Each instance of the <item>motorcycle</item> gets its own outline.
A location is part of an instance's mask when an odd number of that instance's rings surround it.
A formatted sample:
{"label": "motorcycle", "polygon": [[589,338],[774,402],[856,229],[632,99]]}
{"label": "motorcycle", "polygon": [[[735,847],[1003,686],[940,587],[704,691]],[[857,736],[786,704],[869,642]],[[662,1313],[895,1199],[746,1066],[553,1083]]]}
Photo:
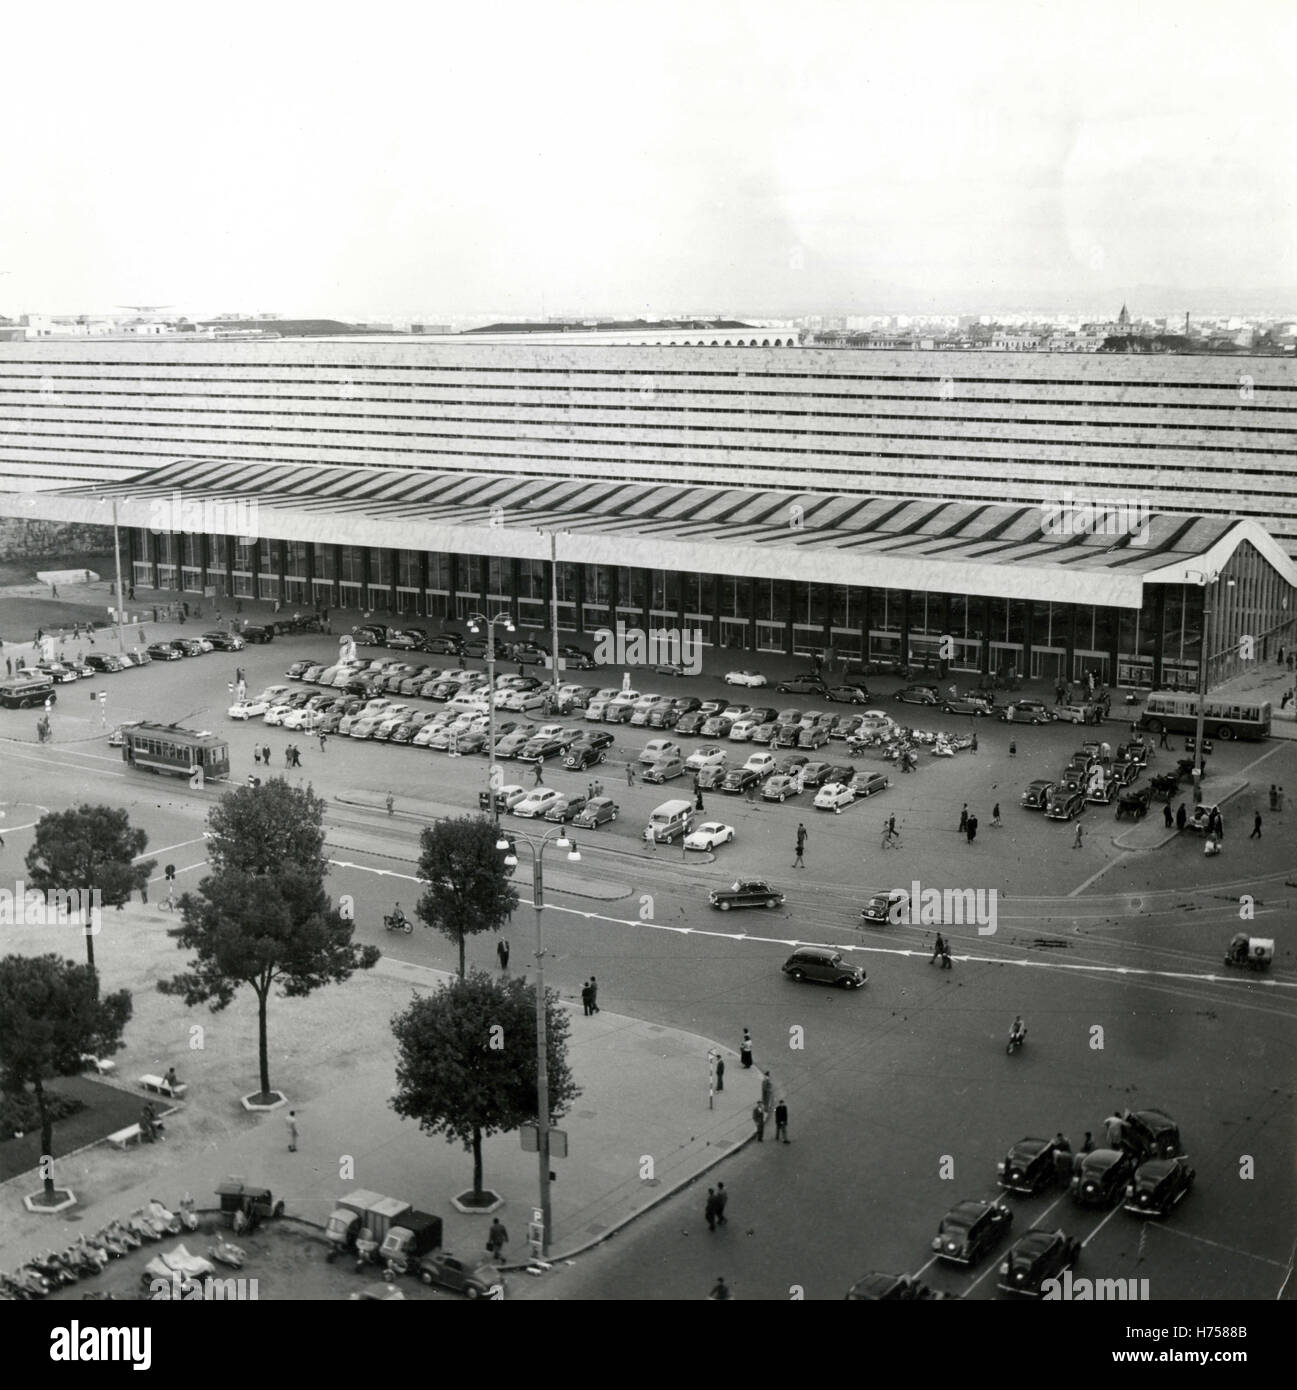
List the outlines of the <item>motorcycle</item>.
{"label": "motorcycle", "polygon": [[183,1228],[181,1216],[170,1211],[155,1199],[151,1199],[147,1206],[141,1209],[140,1214],[157,1228],[161,1228],[164,1233],[176,1235],[180,1234]]}
{"label": "motorcycle", "polygon": [[119,1221],[115,1220],[96,1234],[95,1240],[115,1259],[124,1257],[133,1250],[138,1249],[142,1243],[141,1239],[121,1226]]}
{"label": "motorcycle", "polygon": [[221,1239],[218,1243],[208,1248],[208,1255],[212,1260],[235,1269],[241,1269],[246,1258],[246,1254],[242,1247]]}
{"label": "motorcycle", "polygon": [[53,1252],[45,1251],[31,1258],[28,1262],[28,1266],[36,1271],[53,1287],[62,1287],[77,1282],[78,1276],[59,1261]]}
{"label": "motorcycle", "polygon": [[398,918],[394,915],[385,915],[383,919],[386,930],[400,932],[406,934],[411,934],[413,929],[413,923],[403,915]]}
{"label": "motorcycle", "polygon": [[32,1298],[45,1298],[52,1290],[52,1285],[34,1269],[29,1266],[25,1265],[16,1270],[13,1277],[17,1283],[28,1290],[28,1296]]}
{"label": "motorcycle", "polygon": [[1022,1045],[1025,1039],[1027,1029],[1023,1028],[1024,1029],[1011,1031],[1006,1048],[1006,1054],[1011,1055],[1017,1051]]}
{"label": "motorcycle", "polygon": [[38,1295],[24,1284],[8,1275],[0,1275],[0,1296],[7,1301],[30,1301]]}
{"label": "motorcycle", "polygon": [[63,1253],[63,1258],[83,1277],[91,1277],[101,1272],[108,1262],[109,1257],[105,1251],[100,1251],[85,1244],[82,1240],[71,1245]]}
{"label": "motorcycle", "polygon": [[133,1233],[143,1241],[154,1242],[162,1239],[164,1233],[150,1222],[137,1213],[129,1217],[125,1223],[126,1228]]}
{"label": "motorcycle", "polygon": [[179,1207],[179,1217],[184,1230],[192,1232],[198,1230],[199,1220],[195,1210],[195,1201],[187,1191],[182,1198]]}

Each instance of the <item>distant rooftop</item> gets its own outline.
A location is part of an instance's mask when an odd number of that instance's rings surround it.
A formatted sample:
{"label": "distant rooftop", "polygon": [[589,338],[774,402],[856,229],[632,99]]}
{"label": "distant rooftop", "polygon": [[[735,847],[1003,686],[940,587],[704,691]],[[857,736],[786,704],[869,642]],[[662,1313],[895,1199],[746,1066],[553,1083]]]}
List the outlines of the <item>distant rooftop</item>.
{"label": "distant rooftop", "polygon": [[349,335],[374,332],[369,328],[329,319],[292,319],[259,317],[242,319],[222,318],[199,321],[196,326],[200,329],[237,330],[253,330],[285,336],[308,337]]}
{"label": "distant rooftop", "polygon": [[752,326],[741,321],[714,319],[646,320],[639,319],[627,321],[589,321],[573,320],[551,321],[527,321],[491,324],[464,331],[465,335],[505,333],[571,333],[649,331],[701,331],[746,329]]}

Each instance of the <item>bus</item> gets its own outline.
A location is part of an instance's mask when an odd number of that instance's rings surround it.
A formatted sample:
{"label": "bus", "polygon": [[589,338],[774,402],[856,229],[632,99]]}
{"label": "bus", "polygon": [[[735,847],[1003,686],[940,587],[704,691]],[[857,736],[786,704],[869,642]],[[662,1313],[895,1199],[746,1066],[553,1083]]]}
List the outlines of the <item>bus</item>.
{"label": "bus", "polygon": [[[1269,738],[1271,726],[1271,704],[1265,701],[1208,697],[1203,705],[1204,735],[1226,741],[1233,739],[1264,739]],[[1137,722],[1139,728],[1158,735],[1163,729],[1173,733],[1196,734],[1199,698],[1194,692],[1159,691],[1149,694],[1143,712]]]}
{"label": "bus", "polygon": [[200,732],[184,729],[174,725],[145,723],[122,727],[122,759],[134,767],[157,774],[168,774],[190,777],[200,769],[203,781],[228,779],[230,770],[228,742],[209,732]]}
{"label": "bus", "polygon": [[0,703],[4,708],[17,709],[43,706],[54,694],[54,682],[47,676],[20,676],[0,681]]}

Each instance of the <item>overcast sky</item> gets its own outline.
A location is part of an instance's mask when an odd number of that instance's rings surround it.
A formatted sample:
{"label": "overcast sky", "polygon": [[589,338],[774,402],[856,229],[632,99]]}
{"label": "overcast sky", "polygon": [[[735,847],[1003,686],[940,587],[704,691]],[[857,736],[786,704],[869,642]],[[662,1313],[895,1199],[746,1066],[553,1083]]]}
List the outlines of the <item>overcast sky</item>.
{"label": "overcast sky", "polygon": [[123,304],[171,305],[186,314],[257,311],[342,317],[856,313],[1042,307],[1167,312],[1265,306],[1297,311],[1297,5],[1290,0],[1084,0],[1008,3],[1003,0],[693,0],[689,3],[441,3],[148,5],[11,6],[6,14],[0,171],[0,312],[103,312]]}

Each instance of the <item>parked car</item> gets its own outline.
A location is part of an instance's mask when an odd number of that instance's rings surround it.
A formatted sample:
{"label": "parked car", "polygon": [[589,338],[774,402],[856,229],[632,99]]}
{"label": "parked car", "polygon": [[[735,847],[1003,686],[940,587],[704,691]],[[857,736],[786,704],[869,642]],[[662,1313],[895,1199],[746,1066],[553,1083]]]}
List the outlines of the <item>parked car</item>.
{"label": "parked car", "polygon": [[866,704],[873,698],[868,690],[853,685],[837,685],[829,687],[822,692],[823,698],[836,703],[857,704]]}
{"label": "parked car", "polygon": [[619,807],[611,798],[603,797],[588,799],[573,820],[573,825],[584,828],[594,828],[617,819],[619,812]]}
{"label": "parked car", "polygon": [[1180,1132],[1174,1120],[1163,1111],[1147,1109],[1135,1112],[1126,1110],[1121,1113],[1123,1128],[1122,1147],[1131,1149],[1141,1160],[1153,1158],[1183,1156]]}
{"label": "parked car", "polygon": [[818,809],[832,810],[836,815],[852,804],[855,798],[849,786],[839,783],[829,783],[821,787],[814,799],[814,806]]}
{"label": "parked car", "polygon": [[265,644],[274,640],[275,634],[270,627],[259,625],[248,625],[242,629],[242,635],[246,643]]}
{"label": "parked car", "polygon": [[729,671],[724,678],[725,684],[755,688],[768,686],[768,678],[763,674],[748,669]]}
{"label": "parked car", "polygon": [[676,722],[675,729],[678,734],[685,735],[694,735],[700,731],[708,716],[703,713],[701,709],[695,709],[684,712]]}
{"label": "parked car", "polygon": [[776,759],[770,752],[753,752],[745,761],[744,768],[757,774],[758,778],[764,778],[776,771]]}
{"label": "parked car", "polygon": [[826,689],[825,683],[819,677],[811,675],[799,675],[776,685],[776,691],[782,693],[813,693],[820,696],[824,696]]}
{"label": "parked car", "polygon": [[1020,799],[1020,805],[1028,809],[1045,810],[1049,804],[1057,785],[1054,781],[1043,779],[1038,779],[1032,781],[1022,793]]}
{"label": "parked car", "polygon": [[125,669],[125,664],[118,655],[107,653],[93,653],[86,657],[86,663],[97,673],[115,673]]}
{"label": "parked car", "polygon": [[539,787],[534,789],[524,798],[516,803],[511,809],[513,814],[526,818],[543,817],[560,798],[563,794],[553,788]]}
{"label": "parked car", "polygon": [[570,745],[568,741],[554,735],[537,734],[531,738],[517,755],[520,761],[542,763],[550,758],[563,756]]}
{"label": "parked car", "polygon": [[1126,1188],[1124,1206],[1126,1210],[1142,1216],[1161,1217],[1166,1215],[1188,1195],[1194,1183],[1195,1173],[1183,1156],[1147,1160],[1139,1165]]}
{"label": "parked car", "polygon": [[419,1263],[419,1278],[427,1285],[435,1284],[464,1294],[471,1299],[491,1296],[495,1291],[504,1287],[504,1280],[498,1268],[489,1262],[461,1259],[447,1251],[439,1249],[423,1257]]}
{"label": "parked car", "polygon": [[559,653],[560,658],[567,668],[577,670],[588,670],[595,669],[597,663],[592,652],[577,646],[569,644],[559,647]]}
{"label": "parked car", "polygon": [[797,747],[812,750],[825,746],[829,741],[829,732],[826,723],[816,723],[811,725],[805,725],[800,728],[797,740]]}
{"label": "parked car", "polygon": [[726,750],[715,743],[700,746],[686,758],[686,767],[691,771],[710,766],[725,766],[728,760]]}
{"label": "parked car", "polygon": [[683,775],[685,768],[684,761],[679,752],[664,754],[642,772],[642,780],[647,783],[655,783],[659,784]]}
{"label": "parked car", "polygon": [[783,802],[789,797],[798,795],[802,789],[796,777],[781,773],[768,778],[762,788],[762,796],[764,800]]}
{"label": "parked car", "polygon": [[802,947],[789,956],[781,968],[785,975],[797,982],[805,981],[829,984],[844,988],[861,988],[866,981],[868,975],[862,966],[846,962],[840,952],[824,947]]}
{"label": "parked car", "polygon": [[697,826],[685,839],[683,843],[686,850],[711,851],[718,845],[733,842],[735,835],[734,827],[724,823],[710,821]]}
{"label": "parked car", "polygon": [[392,631],[389,635],[385,644],[390,650],[405,650],[412,651],[425,650],[428,636],[425,630],[421,628],[405,628]]}
{"label": "parked car", "polygon": [[1078,786],[1063,786],[1056,786],[1050,796],[1045,814],[1047,818],[1070,821],[1084,811],[1086,804],[1084,795]]}
{"label": "parked car", "polygon": [[212,630],[202,634],[203,639],[211,644],[214,650],[233,651],[243,650],[246,644],[243,638],[235,634],[216,630]]}
{"label": "parked car", "polygon": [[[439,634],[426,637],[420,649],[429,654],[451,655],[470,655],[469,648],[474,639],[465,640],[454,634]],[[485,658],[486,652],[485,639],[476,639],[477,650],[471,653]],[[497,656],[503,655],[503,645],[497,643]]]}
{"label": "parked car", "polygon": [[893,698],[899,702],[919,705],[934,706],[940,703],[939,695],[937,689],[931,686],[917,684],[904,687],[896,692]]}
{"label": "parked car", "polygon": [[726,738],[737,719],[727,712],[714,713],[708,716],[701,726],[700,733],[704,738]]}
{"label": "parked car", "polygon": [[998,1288],[1003,1292],[1030,1297],[1042,1297],[1044,1281],[1056,1278],[1077,1262],[1082,1242],[1060,1230],[1050,1231],[1044,1228],[1033,1228],[1017,1241],[999,1268]]}
{"label": "parked car", "polygon": [[1011,1191],[1028,1194],[1034,1194],[1053,1184],[1058,1178],[1057,1154],[1061,1151],[1065,1152],[1055,1139],[1025,1138],[1014,1145],[1005,1158],[997,1164],[999,1186]]}
{"label": "parked car", "polygon": [[709,903],[713,908],[726,911],[736,908],[760,907],[771,909],[784,905],[784,895],[762,880],[747,880],[734,882],[728,889],[713,890],[709,895]]}
{"label": "parked car", "polygon": [[816,789],[831,781],[850,780],[835,778],[829,776],[831,765],[826,761],[819,760],[813,761],[808,760],[801,767],[800,771],[803,787],[807,789]]}
{"label": "parked car", "polygon": [[1012,1210],[1000,1201],[966,1200],[958,1203],[942,1218],[938,1231],[932,1242],[932,1248],[940,1259],[963,1265],[973,1265],[1002,1239],[1012,1223]]}
{"label": "parked car", "polygon": [[1127,1182],[1131,1179],[1137,1166],[1137,1158],[1131,1151],[1106,1148],[1099,1148],[1077,1156],[1069,1186],[1072,1199],[1081,1206],[1110,1206],[1124,1194]]}
{"label": "parked car", "polygon": [[603,762],[606,757],[606,751],[581,738],[568,747],[563,757],[564,766],[571,770],[584,770]]}
{"label": "parked car", "polygon": [[536,733],[536,727],[529,723],[523,722],[508,733],[497,737],[495,756],[499,759],[515,758],[519,756]]}
{"label": "parked car", "polygon": [[544,814],[544,818],[549,822],[565,823],[573,820],[584,808],[588,800],[584,794],[574,793],[562,793],[557,800],[549,805]]}
{"label": "parked car", "polygon": [[716,764],[701,768],[694,773],[694,781],[698,790],[713,789],[721,788],[729,769],[727,764]]}
{"label": "parked car", "polygon": [[909,1276],[873,1272],[863,1276],[852,1284],[846,1295],[847,1301],[932,1301],[946,1299],[945,1293],[936,1292],[920,1281]]}
{"label": "parked car", "polygon": [[989,716],[994,713],[994,706],[990,700],[978,696],[965,694],[946,700],[942,707],[945,712],[955,714],[979,717]]}
{"label": "parked car", "polygon": [[183,653],[167,642],[150,643],[146,650],[151,659],[161,661],[177,661],[183,659]]}
{"label": "parked car", "polygon": [[889,778],[884,774],[876,772],[859,772],[850,780],[849,785],[857,798],[868,797],[888,789],[891,784]]}
{"label": "parked car", "polygon": [[755,769],[745,767],[728,770],[721,784],[721,790],[728,794],[741,794],[746,792],[749,787],[757,785],[761,781],[761,777]]}
{"label": "parked car", "polygon": [[1010,722],[1029,723],[1035,725],[1052,722],[1053,714],[1041,701],[1029,699],[1019,699],[1001,708],[996,708],[996,717],[1003,721]]}

